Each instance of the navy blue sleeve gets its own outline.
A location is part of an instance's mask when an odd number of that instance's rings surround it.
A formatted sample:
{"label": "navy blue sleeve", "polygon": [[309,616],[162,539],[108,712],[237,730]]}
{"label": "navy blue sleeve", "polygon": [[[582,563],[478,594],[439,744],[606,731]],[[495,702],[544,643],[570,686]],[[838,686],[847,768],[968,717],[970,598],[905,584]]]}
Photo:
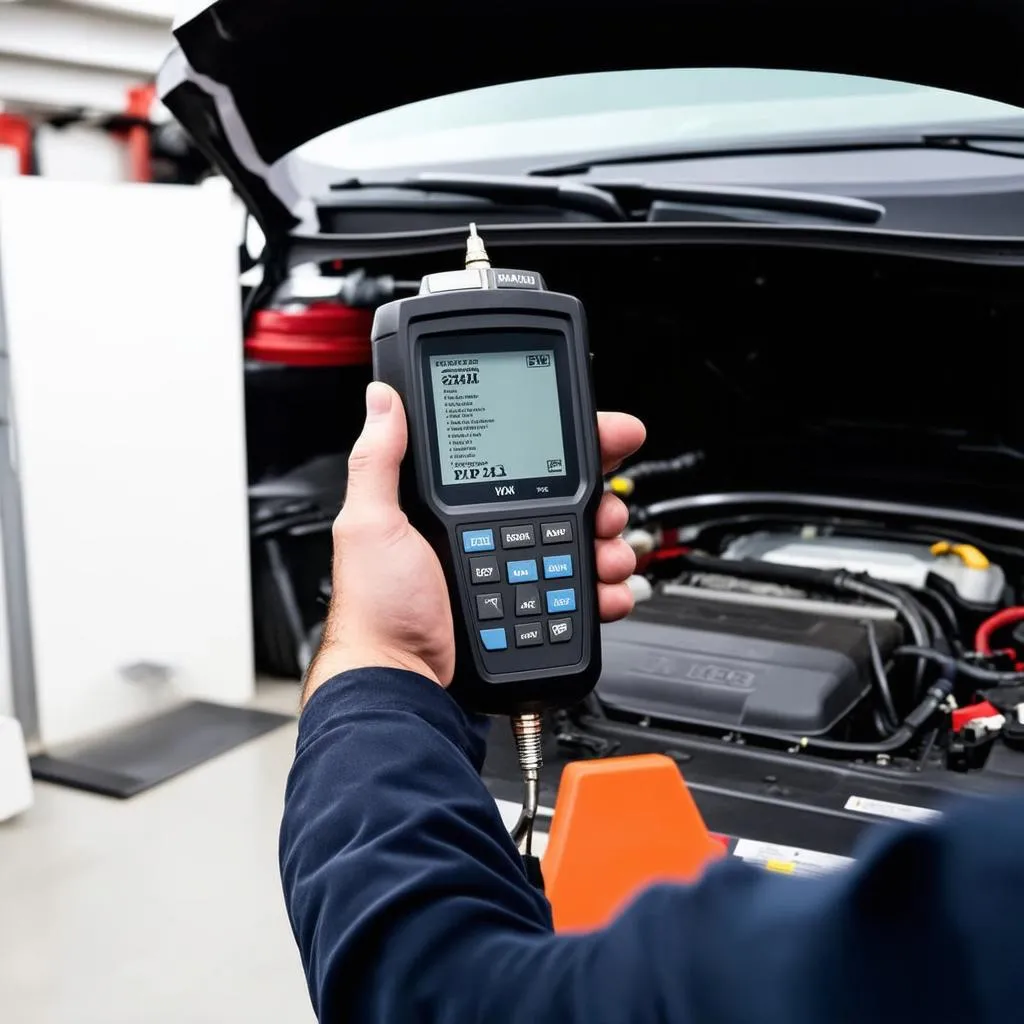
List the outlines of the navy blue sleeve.
{"label": "navy blue sleeve", "polygon": [[608,928],[584,935],[554,936],[548,904],[531,886],[479,772],[484,752],[479,729],[438,686],[414,674],[380,669],[346,673],[319,689],[302,715],[295,763],[289,779],[279,850],[286,901],[318,1019],[324,1024],[513,1022],[550,1024],[814,1024],[996,1021],[1019,1017],[1017,967],[1024,937],[1024,801],[974,802],[932,826],[905,826],[874,834],[851,869],[823,879],[788,879],[729,859],[711,868],[697,886],[655,886],[636,899]]}

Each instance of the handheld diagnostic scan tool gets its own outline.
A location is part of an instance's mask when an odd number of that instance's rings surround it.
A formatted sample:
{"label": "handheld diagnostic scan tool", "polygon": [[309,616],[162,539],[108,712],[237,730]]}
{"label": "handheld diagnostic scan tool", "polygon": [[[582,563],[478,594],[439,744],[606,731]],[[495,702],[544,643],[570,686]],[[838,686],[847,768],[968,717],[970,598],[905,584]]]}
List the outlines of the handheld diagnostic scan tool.
{"label": "handheld diagnostic scan tool", "polygon": [[405,513],[436,551],[447,580],[455,622],[456,666],[450,693],[469,711],[511,715],[521,758],[540,763],[540,710],[575,703],[591,691],[601,671],[593,521],[603,488],[585,316],[578,299],[547,291],[538,273],[492,268],[474,225],[469,234],[465,269],[426,276],[418,295],[379,307],[372,331],[374,377],[393,386],[404,399],[410,442],[401,477],[400,498]]}

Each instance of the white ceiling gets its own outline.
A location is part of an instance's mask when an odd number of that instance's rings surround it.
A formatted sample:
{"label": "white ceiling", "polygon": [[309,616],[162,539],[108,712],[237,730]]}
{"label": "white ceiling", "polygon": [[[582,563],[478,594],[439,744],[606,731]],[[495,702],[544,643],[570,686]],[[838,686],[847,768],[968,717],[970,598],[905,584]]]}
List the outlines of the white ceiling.
{"label": "white ceiling", "polygon": [[77,0],[78,6],[99,8],[134,16],[150,18],[170,23],[175,15],[178,4],[176,0]]}
{"label": "white ceiling", "polygon": [[172,46],[170,30],[176,0],[75,0],[71,3],[52,0],[8,0],[0,3],[0,102],[13,109],[36,108],[43,110],[81,108],[106,114],[123,111],[127,87],[149,81]]}

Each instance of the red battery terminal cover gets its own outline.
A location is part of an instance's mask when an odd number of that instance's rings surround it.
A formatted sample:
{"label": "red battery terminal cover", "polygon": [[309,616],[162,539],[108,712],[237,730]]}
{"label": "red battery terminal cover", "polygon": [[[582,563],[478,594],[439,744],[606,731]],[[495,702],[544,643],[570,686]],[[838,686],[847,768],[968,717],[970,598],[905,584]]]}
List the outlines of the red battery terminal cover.
{"label": "red battery terminal cover", "polygon": [[999,710],[986,700],[981,702],[955,709],[952,713],[952,726],[954,732],[960,732],[968,722],[976,719],[989,718],[1001,715]]}

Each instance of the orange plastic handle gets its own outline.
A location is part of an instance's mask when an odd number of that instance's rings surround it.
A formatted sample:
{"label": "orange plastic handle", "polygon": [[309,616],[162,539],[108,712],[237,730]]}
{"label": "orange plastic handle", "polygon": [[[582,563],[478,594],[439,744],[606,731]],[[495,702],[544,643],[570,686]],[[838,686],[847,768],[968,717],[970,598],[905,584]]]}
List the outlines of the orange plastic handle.
{"label": "orange plastic handle", "polygon": [[710,835],[676,764],[667,756],[651,754],[571,763],[563,772],[542,869],[557,931],[589,930],[606,924],[638,892],[657,881],[693,882],[711,861],[725,854],[724,843]]}

